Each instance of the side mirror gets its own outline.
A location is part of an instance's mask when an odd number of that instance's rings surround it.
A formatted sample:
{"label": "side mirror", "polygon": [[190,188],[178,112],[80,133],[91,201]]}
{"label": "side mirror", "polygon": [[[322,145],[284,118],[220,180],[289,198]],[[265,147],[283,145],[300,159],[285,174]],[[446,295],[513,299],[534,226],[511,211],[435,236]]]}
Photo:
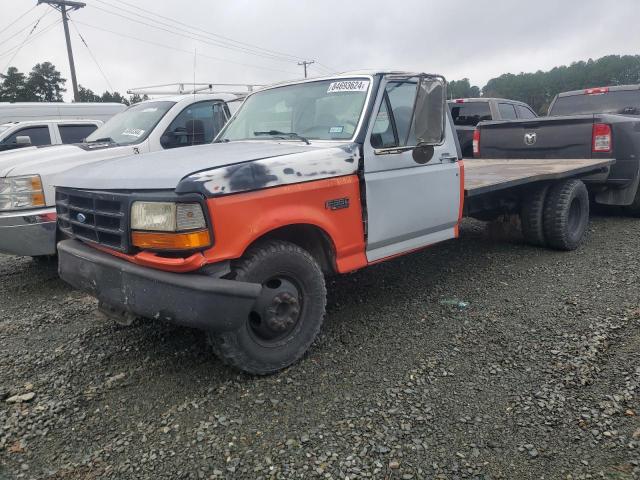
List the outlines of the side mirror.
{"label": "side mirror", "polygon": [[421,76],[417,88],[417,92],[414,110],[414,129],[418,145],[413,149],[413,157],[416,162],[422,164],[429,162],[434,155],[434,146],[442,143],[444,138],[446,110],[446,91],[444,78],[435,76]]}
{"label": "side mirror", "polygon": [[15,144],[19,146],[31,146],[32,144],[30,136],[17,136],[15,140]]}
{"label": "side mirror", "polygon": [[414,111],[414,129],[418,145],[437,145],[441,144],[444,138],[446,103],[446,91],[444,78],[440,77],[421,76],[417,89],[416,101]]}

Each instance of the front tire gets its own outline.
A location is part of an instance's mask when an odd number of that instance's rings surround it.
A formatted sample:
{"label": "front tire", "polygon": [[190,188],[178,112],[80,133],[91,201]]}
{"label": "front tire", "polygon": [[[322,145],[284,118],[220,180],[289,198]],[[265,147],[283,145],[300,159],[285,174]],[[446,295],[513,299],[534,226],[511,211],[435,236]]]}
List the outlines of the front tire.
{"label": "front tire", "polygon": [[235,280],[262,284],[263,289],[245,323],[237,331],[220,333],[209,333],[209,339],[214,351],[225,363],[251,374],[266,375],[284,369],[300,359],[310,347],[318,334],[324,318],[326,302],[326,290],[324,276],[316,260],[305,250],[289,242],[272,240],[257,244],[232,266],[231,277]]}

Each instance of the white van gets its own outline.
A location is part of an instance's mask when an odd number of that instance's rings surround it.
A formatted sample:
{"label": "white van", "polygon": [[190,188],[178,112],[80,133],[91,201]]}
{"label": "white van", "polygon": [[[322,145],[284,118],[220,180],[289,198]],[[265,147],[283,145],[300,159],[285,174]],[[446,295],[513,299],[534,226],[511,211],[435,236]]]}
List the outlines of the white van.
{"label": "white van", "polygon": [[104,122],[116,114],[121,112],[128,107],[120,103],[74,103],[52,102],[18,102],[14,103],[4,102],[0,102],[0,124],[15,122],[35,120],[73,120],[92,119]]}
{"label": "white van", "polygon": [[18,148],[35,147],[48,145],[71,144],[81,142],[104,123],[99,120],[50,120],[48,121],[28,121],[0,124],[0,153]]}

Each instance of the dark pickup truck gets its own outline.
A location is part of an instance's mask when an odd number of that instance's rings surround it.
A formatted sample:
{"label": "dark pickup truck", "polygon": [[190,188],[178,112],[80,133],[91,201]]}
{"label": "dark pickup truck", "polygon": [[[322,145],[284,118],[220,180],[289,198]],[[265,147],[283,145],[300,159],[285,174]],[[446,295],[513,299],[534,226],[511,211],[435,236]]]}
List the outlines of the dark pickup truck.
{"label": "dark pickup truck", "polygon": [[549,109],[548,116],[529,120],[505,122],[482,122],[477,125],[473,141],[475,158],[569,159],[608,158],[615,159],[615,163],[608,171],[585,180],[594,201],[599,204],[624,206],[635,215],[640,215],[640,196],[638,187],[640,176],[640,85],[630,85],[594,88],[562,93],[556,96]]}
{"label": "dark pickup truck", "polygon": [[463,98],[448,101],[449,106],[462,151],[463,157],[469,158],[473,156],[473,149],[472,145],[473,135],[476,126],[480,121],[491,120],[523,120],[537,118],[536,114],[530,106],[522,102],[512,100],[497,98]]}

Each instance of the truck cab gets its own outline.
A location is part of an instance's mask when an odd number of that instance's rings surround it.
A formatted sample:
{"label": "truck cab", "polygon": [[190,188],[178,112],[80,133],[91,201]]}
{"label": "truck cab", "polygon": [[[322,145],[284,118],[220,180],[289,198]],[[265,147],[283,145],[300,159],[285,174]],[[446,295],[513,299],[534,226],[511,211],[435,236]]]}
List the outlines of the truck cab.
{"label": "truck cab", "polygon": [[450,109],[464,158],[473,158],[473,135],[476,125],[482,121],[502,121],[535,119],[537,115],[531,107],[523,102],[500,98],[480,97],[482,98],[462,98],[447,101]]}
{"label": "truck cab", "polygon": [[215,353],[233,366],[255,374],[274,373],[299,359],[314,341],[322,323],[326,301],[325,274],[350,272],[457,236],[463,207],[464,173],[456,135],[446,103],[446,84],[442,77],[420,73],[366,71],[276,85],[251,94],[212,144],[142,155],[134,162],[125,157],[73,169],[58,177],[56,199],[59,227],[68,239],[59,243],[59,273],[64,280],[98,297],[103,312],[125,324],[137,315],[200,328],[207,332]]}
{"label": "truck cab", "polygon": [[38,121],[34,120],[8,123],[0,125],[0,153],[18,149],[51,145],[70,144],[81,142],[104,123],[99,120],[60,120]]}
{"label": "truck cab", "polygon": [[[131,106],[82,138],[76,138],[77,143],[36,148],[23,148],[0,154],[0,253],[37,257],[48,256],[56,253],[56,234],[54,182],[55,176],[73,167],[126,156],[131,164],[138,158],[129,156],[158,151],[172,151],[181,147],[210,143],[220,131],[244,96],[237,94],[227,93],[199,94],[177,95],[145,101]],[[111,188],[119,186],[115,182]]]}

